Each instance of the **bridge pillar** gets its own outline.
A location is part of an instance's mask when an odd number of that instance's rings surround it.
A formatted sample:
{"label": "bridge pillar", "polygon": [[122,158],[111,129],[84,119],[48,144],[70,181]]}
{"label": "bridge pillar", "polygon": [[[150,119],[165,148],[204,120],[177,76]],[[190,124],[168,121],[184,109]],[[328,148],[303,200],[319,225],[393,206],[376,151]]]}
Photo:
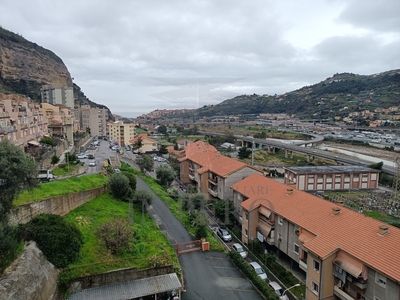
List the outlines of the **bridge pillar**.
{"label": "bridge pillar", "polygon": [[293,151],[285,149],[285,158],[288,158],[289,154],[291,159],[292,157],[293,159]]}

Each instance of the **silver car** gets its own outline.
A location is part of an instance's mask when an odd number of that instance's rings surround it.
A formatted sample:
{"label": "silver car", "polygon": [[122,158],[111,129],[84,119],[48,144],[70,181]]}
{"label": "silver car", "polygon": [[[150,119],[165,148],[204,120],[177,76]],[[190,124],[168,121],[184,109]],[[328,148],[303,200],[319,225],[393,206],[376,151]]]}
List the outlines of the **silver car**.
{"label": "silver car", "polygon": [[238,243],[236,243],[232,245],[233,250],[239,253],[244,259],[246,258],[248,253],[244,249],[242,245]]}
{"label": "silver car", "polygon": [[262,280],[267,281],[267,276],[265,272],[261,266],[256,262],[251,262],[250,265],[254,270],[256,273]]}

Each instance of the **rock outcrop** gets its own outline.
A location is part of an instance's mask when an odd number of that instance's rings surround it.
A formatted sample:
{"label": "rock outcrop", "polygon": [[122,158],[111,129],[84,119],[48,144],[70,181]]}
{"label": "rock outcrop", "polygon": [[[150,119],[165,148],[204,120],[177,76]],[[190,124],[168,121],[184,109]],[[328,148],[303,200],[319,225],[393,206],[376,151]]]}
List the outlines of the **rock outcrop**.
{"label": "rock outcrop", "polygon": [[25,249],[23,253],[5,270],[0,279],[0,300],[18,300],[25,299],[50,300],[57,298],[57,283],[59,272],[50,262],[48,262],[43,254],[37,247],[35,242],[30,242],[25,244]]}
{"label": "rock outcrop", "polygon": [[18,35],[4,29],[0,28],[0,82],[4,91],[18,93],[29,97],[34,100],[40,100],[40,87],[44,84],[50,84],[57,85],[72,86],[72,79],[68,70],[61,59],[52,52],[34,43],[30,42]]}

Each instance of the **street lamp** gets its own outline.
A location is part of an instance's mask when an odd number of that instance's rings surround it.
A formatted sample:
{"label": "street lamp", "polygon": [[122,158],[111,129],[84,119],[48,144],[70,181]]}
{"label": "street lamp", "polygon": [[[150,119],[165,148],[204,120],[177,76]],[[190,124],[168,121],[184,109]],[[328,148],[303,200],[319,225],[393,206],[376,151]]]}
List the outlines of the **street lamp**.
{"label": "street lamp", "polygon": [[300,283],[298,283],[290,287],[285,290],[284,291],[282,294],[283,297],[287,291],[295,287],[301,286],[300,285]]}

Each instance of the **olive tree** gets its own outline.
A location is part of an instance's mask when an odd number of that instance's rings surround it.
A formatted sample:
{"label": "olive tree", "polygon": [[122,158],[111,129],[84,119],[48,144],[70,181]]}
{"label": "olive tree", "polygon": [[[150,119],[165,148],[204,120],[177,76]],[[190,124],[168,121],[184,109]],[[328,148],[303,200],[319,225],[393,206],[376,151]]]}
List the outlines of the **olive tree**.
{"label": "olive tree", "polygon": [[141,170],[141,172],[149,171],[149,172],[153,169],[154,165],[154,161],[152,157],[149,155],[145,154],[140,156],[136,159],[136,162],[140,168]]}
{"label": "olive tree", "polygon": [[131,191],[130,182],[127,176],[124,175],[120,173],[115,173],[109,178],[108,182],[111,192],[115,198],[123,200],[126,197],[130,195]]}

